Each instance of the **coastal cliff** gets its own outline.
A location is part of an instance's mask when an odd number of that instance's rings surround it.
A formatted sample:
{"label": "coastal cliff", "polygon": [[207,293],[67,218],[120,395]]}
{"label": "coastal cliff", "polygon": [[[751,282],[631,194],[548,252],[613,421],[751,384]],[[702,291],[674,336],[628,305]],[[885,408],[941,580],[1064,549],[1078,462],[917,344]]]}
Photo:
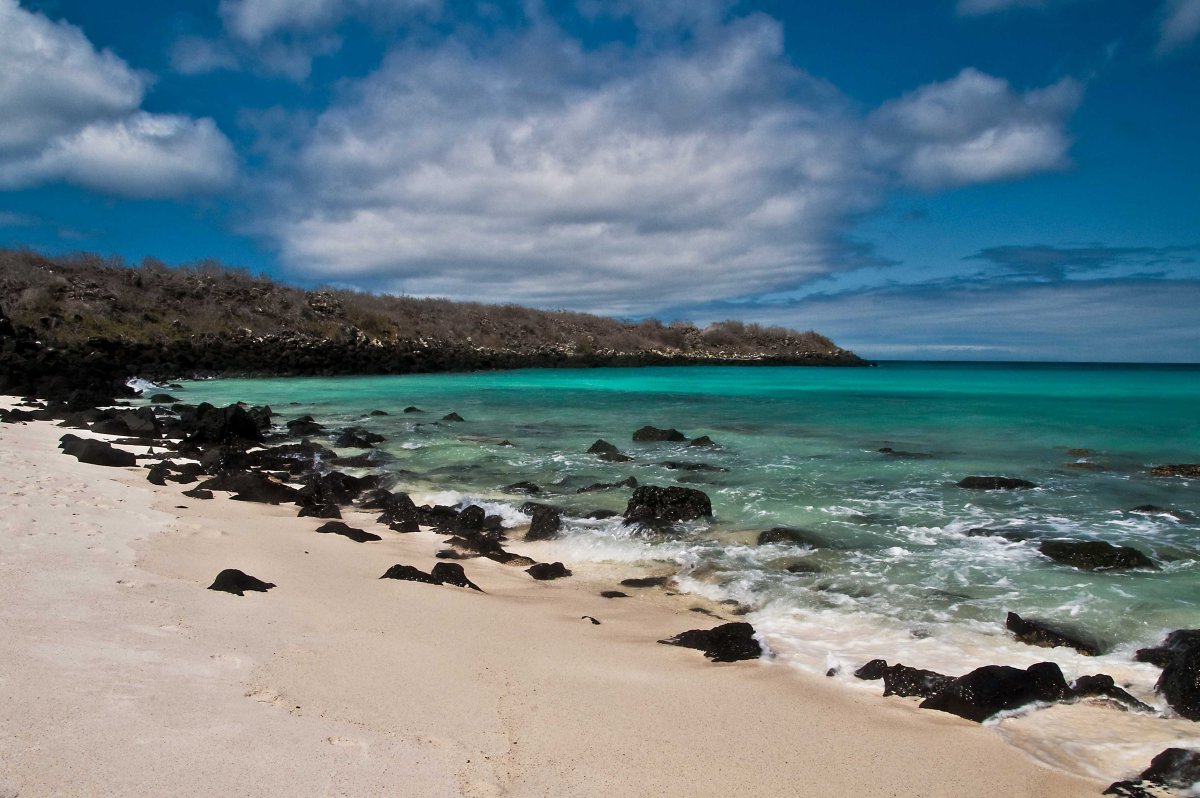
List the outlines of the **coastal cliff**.
{"label": "coastal cliff", "polygon": [[710,364],[827,365],[867,365],[863,360],[819,334],[729,321],[700,328],[685,322],[624,322],[581,313],[389,296],[330,289],[306,291],[209,262],[173,269],[150,259],[134,269],[119,261],[90,255],[50,258],[26,251],[0,250],[0,291],[7,315],[0,337],[6,338],[0,362],[10,390],[45,393],[38,385],[69,375],[92,386],[136,374],[159,379],[184,376],[383,374],[521,368]]}

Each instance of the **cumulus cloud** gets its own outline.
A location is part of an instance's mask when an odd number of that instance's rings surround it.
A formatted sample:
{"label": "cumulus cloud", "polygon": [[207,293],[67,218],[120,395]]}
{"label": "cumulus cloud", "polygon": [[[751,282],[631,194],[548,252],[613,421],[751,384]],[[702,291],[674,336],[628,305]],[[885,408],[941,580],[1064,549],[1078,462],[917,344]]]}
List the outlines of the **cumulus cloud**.
{"label": "cumulus cloud", "polygon": [[175,71],[185,75],[202,74],[220,70],[230,70],[238,68],[238,60],[231,48],[221,41],[192,36],[188,36],[178,39],[171,49],[170,55],[172,67]]}
{"label": "cumulus cloud", "polygon": [[235,170],[232,146],[211,120],[148,113],[139,110],[148,80],[109,51],[97,51],[80,30],[64,22],[53,23],[43,15],[25,11],[13,0],[0,0],[0,129],[0,188],[17,188],[53,181],[66,181],[105,192],[131,196],[169,196],[211,190],[227,183]]}
{"label": "cumulus cloud", "polygon": [[1083,88],[1073,78],[1065,78],[1045,88],[1018,93],[1004,80],[967,68],[951,80],[922,87],[880,107],[871,116],[872,144],[880,157],[893,164],[905,181],[928,190],[1019,177],[1067,166],[1070,141],[1065,132],[1065,122],[1081,100]]}
{"label": "cumulus cloud", "polygon": [[684,300],[697,301],[788,288],[862,258],[843,238],[854,218],[877,207],[885,190],[899,180],[937,187],[1006,178],[1065,164],[1067,140],[1060,127],[1079,96],[1073,81],[1022,94],[997,79],[972,71],[899,99],[868,118],[831,86],[790,65],[784,54],[781,26],[767,17],[723,21],[670,46],[589,49],[547,24],[491,42],[481,51],[450,40],[430,49],[410,44],[392,52],[377,72],[356,84],[322,115],[296,151],[283,156],[270,204],[281,212],[258,225],[296,274],[314,279],[344,279],[379,290],[633,313]]}
{"label": "cumulus cloud", "polygon": [[1200,32],[1200,0],[1168,0],[1164,6],[1159,32],[1159,39],[1156,50],[1158,55],[1165,55],[1183,47],[1195,40]]}

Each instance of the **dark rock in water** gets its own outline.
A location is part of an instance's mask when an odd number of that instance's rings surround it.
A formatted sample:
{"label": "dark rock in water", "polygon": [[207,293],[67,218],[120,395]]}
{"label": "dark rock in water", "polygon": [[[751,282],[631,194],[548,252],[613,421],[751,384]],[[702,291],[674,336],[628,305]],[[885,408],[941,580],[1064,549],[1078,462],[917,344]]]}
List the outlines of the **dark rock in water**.
{"label": "dark rock in water", "polygon": [[1156,466],[1151,469],[1151,474],[1157,476],[1176,476],[1190,478],[1200,478],[1200,464],[1195,463],[1191,464],[1173,464]]}
{"label": "dark rock in water", "polygon": [[482,592],[479,587],[468,579],[462,566],[456,563],[438,562],[432,569],[431,576],[443,583],[471,589]]}
{"label": "dark rock in water", "polygon": [[205,473],[214,475],[227,470],[243,470],[251,464],[251,458],[242,450],[234,447],[219,445],[210,448],[200,456],[199,461],[201,467]]}
{"label": "dark rock in water", "polygon": [[853,675],[858,679],[867,680],[878,680],[883,678],[888,668],[888,663],[883,659],[875,659],[868,662],[855,671]]}
{"label": "dark rock in water", "polygon": [[1131,508],[1128,512],[1132,513],[1150,515],[1162,515],[1182,523],[1191,523],[1196,520],[1194,516],[1184,511],[1174,510],[1148,504]]}
{"label": "dark rock in water", "polygon": [[1053,703],[1071,697],[1071,692],[1057,664],[1049,662],[1036,663],[1024,670],[1007,666],[992,665],[979,668],[953,680],[942,689],[921,703],[919,707],[947,712],[979,723],[1002,711],[1013,710],[1037,702]]}
{"label": "dark rock in water", "polygon": [[884,696],[898,695],[904,697],[916,696],[927,698],[935,694],[954,681],[953,677],[927,670],[909,667],[898,663],[888,667],[882,677],[884,681]]}
{"label": "dark rock in water", "polygon": [[391,415],[385,411],[374,409],[367,414],[372,417],[383,417]]}
{"label": "dark rock in water", "polygon": [[169,394],[163,393],[155,393],[149,397],[149,402],[153,404],[170,404],[178,402],[179,400]]}
{"label": "dark rock in water", "polygon": [[1135,548],[1113,545],[1103,541],[1086,541],[1053,540],[1042,542],[1039,546],[1039,552],[1058,562],[1082,569],[1095,570],[1122,568],[1145,568],[1158,569],[1157,564],[1143,553]]}
{"label": "dark rock in water", "polygon": [[383,540],[380,536],[363,530],[358,528],[351,527],[340,521],[330,521],[318,528],[316,532],[324,534],[335,534],[343,536],[360,543]]}
{"label": "dark rock in water", "polygon": [[639,485],[636,477],[630,476],[625,479],[611,483],[594,483],[588,486],[577,489],[576,493],[582,493],[626,487],[635,488]]}
{"label": "dark rock in water", "polygon": [[207,589],[231,593],[240,596],[244,595],[244,591],[266,592],[277,585],[262,581],[237,569],[225,569],[218,574],[214,581]]}
{"label": "dark rock in water", "polygon": [[693,439],[689,442],[689,446],[694,447],[707,447],[718,448],[718,444],[705,434],[704,436]]}
{"label": "dark rock in water", "polygon": [[64,441],[63,453],[74,456],[78,461],[89,464],[110,467],[124,467],[137,466],[136,458],[133,453],[114,447],[108,443],[93,439],[85,439],[77,438],[73,441]]}
{"label": "dark rock in water", "polygon": [[1162,673],[1156,685],[1156,690],[1163,695],[1169,705],[1178,715],[1194,721],[1200,721],[1200,629],[1187,630],[1177,630],[1170,633],[1160,647],[1139,650],[1135,656],[1138,661],[1149,662],[1162,666]]}
{"label": "dark rock in water", "polygon": [[382,510],[387,508],[393,499],[393,492],[382,488],[378,488],[369,492],[365,497],[361,497],[359,506],[365,510]]}
{"label": "dark rock in water", "polygon": [[630,597],[625,592],[610,590],[608,591],[602,591],[599,595],[604,598],[608,599],[623,598]]}
{"label": "dark rock in water", "polygon": [[250,444],[260,444],[264,441],[260,424],[261,416],[256,416],[237,404],[218,409],[209,403],[203,403],[186,413],[181,413],[181,421],[190,428],[191,432],[185,437],[185,442],[194,445],[222,444],[244,446]]}
{"label": "dark rock in water", "polygon": [[728,472],[727,468],[715,466],[706,463],[696,462],[674,461],[665,461],[657,463],[657,465],[673,470],[681,470],[697,472]]}
{"label": "dark rock in water", "polygon": [[754,637],[754,629],[748,622],[726,623],[711,630],[690,630],[658,642],[669,645],[674,645],[702,650],[706,657],[716,662],[730,662],[749,659],[758,659],[762,654],[762,647]]}
{"label": "dark rock in water", "polygon": [[464,420],[457,412],[452,412],[442,417],[441,421],[452,422],[463,422]]}
{"label": "dark rock in water", "polygon": [[415,406],[409,406],[404,408],[403,412],[411,414],[412,413],[423,413],[424,411],[419,408]]}
{"label": "dark rock in water", "polygon": [[531,495],[541,493],[541,487],[529,481],[520,481],[507,485],[500,489],[504,492]]}
{"label": "dark rock in water", "polygon": [[657,587],[665,585],[672,577],[668,576],[659,576],[655,577],[631,578],[620,581],[621,586],[636,588],[642,588]]}
{"label": "dark rock in water", "polygon": [[801,560],[787,566],[784,570],[794,574],[816,574],[823,573],[824,569],[819,565],[805,560]]}
{"label": "dark rock in water", "polygon": [[476,505],[470,505],[460,511],[454,525],[454,531],[460,534],[482,533],[484,521],[486,520],[486,512],[483,508]]}
{"label": "dark rock in water", "polygon": [[380,464],[372,452],[367,452],[362,454],[345,457],[336,457],[331,460],[330,464],[339,468],[371,468]]}
{"label": "dark rock in water", "polygon": [[1190,791],[1200,780],[1200,751],[1176,748],[1167,748],[1153,758],[1149,767],[1139,775],[1137,780],[1116,782],[1104,791],[1103,795],[1114,795],[1123,798],[1162,798],[1162,787]]}
{"label": "dark rock in water", "polygon": [[410,497],[404,493],[388,494],[385,500],[375,502],[365,503],[361,506],[365,509],[379,509],[383,510],[377,521],[390,527],[393,531],[405,533],[416,532],[420,530],[418,509]]}
{"label": "dark rock in water", "polygon": [[589,512],[582,517],[595,520],[603,520],[619,516],[620,514],[615,511],[603,509],[596,509]]}
{"label": "dark rock in water", "polygon": [[1111,699],[1126,708],[1149,713],[1154,712],[1153,708],[1140,701],[1126,691],[1116,686],[1113,678],[1105,674],[1081,676],[1072,683],[1071,688],[1076,697],[1101,697]]}
{"label": "dark rock in water", "polygon": [[483,529],[486,531],[502,532],[504,529],[503,517],[495,514],[490,515],[486,515],[483,522]]}
{"label": "dark rock in water", "polygon": [[180,494],[193,499],[202,500],[210,500],[215,497],[211,491],[196,488],[191,490],[184,491]]}
{"label": "dark rock in water", "polygon": [[632,460],[633,458],[620,452],[614,445],[602,439],[598,439],[586,452],[597,455],[602,459],[611,462],[627,462]]}
{"label": "dark rock in water", "polygon": [[639,429],[633,433],[632,440],[636,442],[682,442],[687,440],[687,436],[675,429],[662,429],[647,425]]}
{"label": "dark rock in water", "polygon": [[431,574],[422,571],[413,566],[400,564],[397,564],[390,567],[379,579],[392,579],[438,585],[443,583]]}
{"label": "dark rock in water", "polygon": [[829,546],[829,542],[822,536],[807,530],[785,527],[776,527],[760,533],[757,538],[757,545],[764,545],[778,543],[783,543],[812,548],[824,548]]}
{"label": "dark rock in water", "polygon": [[1037,535],[1035,532],[1019,530],[1000,530],[981,527],[977,527],[966,530],[964,534],[968,537],[997,537],[1015,543],[1036,539]]}
{"label": "dark rock in water", "polygon": [[287,422],[285,425],[290,435],[297,436],[303,436],[314,435],[323,431],[325,427],[315,421],[311,415],[306,415]]}
{"label": "dark rock in water", "polygon": [[623,516],[628,523],[667,524],[712,516],[712,509],[709,497],[703,492],[695,489],[679,487],[664,487],[645,485],[635,489]]}
{"label": "dark rock in water", "polygon": [[572,572],[566,568],[561,562],[556,562],[552,563],[538,563],[526,569],[526,572],[530,574],[535,580],[551,580],[564,577],[571,576]]}
{"label": "dark rock in water", "polygon": [[340,432],[334,441],[334,446],[340,448],[372,449],[374,444],[386,440],[383,436],[373,433],[361,428],[349,428]]}
{"label": "dark rock in water", "polygon": [[1026,480],[997,476],[968,476],[957,483],[958,487],[979,490],[1008,490],[1037,488],[1036,484]]}
{"label": "dark rock in water", "polygon": [[1099,645],[1054,628],[1040,621],[1023,618],[1014,612],[1008,612],[1006,619],[1006,628],[1013,633],[1019,642],[1041,647],[1069,647],[1086,656],[1097,656],[1101,653]]}
{"label": "dark rock in water", "polygon": [[883,447],[876,450],[880,453],[886,454],[891,457],[907,459],[925,459],[932,458],[934,455],[927,453],[896,450],[890,447]]}
{"label": "dark rock in water", "polygon": [[562,525],[561,511],[556,508],[545,506],[538,506],[531,511],[531,523],[524,539],[528,541],[536,541],[552,539],[557,537]]}

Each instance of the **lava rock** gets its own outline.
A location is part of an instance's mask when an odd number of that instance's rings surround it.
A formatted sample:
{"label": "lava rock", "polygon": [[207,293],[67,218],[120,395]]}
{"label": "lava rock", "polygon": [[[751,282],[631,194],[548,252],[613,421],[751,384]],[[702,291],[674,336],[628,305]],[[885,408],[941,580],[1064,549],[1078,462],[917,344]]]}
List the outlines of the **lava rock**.
{"label": "lava rock", "polygon": [[422,571],[411,565],[395,564],[389,568],[379,579],[392,579],[417,582],[436,585],[442,585],[441,581],[431,574]]}
{"label": "lava rock", "polygon": [[1015,530],[1000,530],[982,527],[976,527],[966,530],[964,534],[968,537],[993,537],[1000,538],[1012,543],[1018,543],[1037,538],[1037,534],[1031,531]]}
{"label": "lava rock", "polygon": [[462,565],[448,562],[440,562],[435,564],[431,572],[431,576],[443,583],[471,589],[482,592],[481,588],[467,578]]}
{"label": "lava rock", "polygon": [[1139,775],[1137,780],[1116,782],[1104,791],[1103,795],[1113,795],[1122,798],[1160,798],[1162,794],[1161,790],[1153,789],[1157,786],[1189,791],[1196,783],[1200,782],[1200,751],[1176,748],[1167,748],[1153,758],[1149,767]]}
{"label": "lava rock", "polygon": [[662,429],[648,425],[639,429],[633,433],[632,440],[636,442],[682,442],[688,440],[684,434],[673,428],[667,429]]}
{"label": "lava rock", "polygon": [[759,533],[755,544],[760,545],[783,543],[812,548],[824,548],[829,546],[829,542],[824,538],[816,533],[807,530],[785,527],[776,527]]}
{"label": "lava rock", "polygon": [[854,672],[855,677],[862,680],[878,680],[883,678],[889,666],[885,659],[875,659],[866,663]]}
{"label": "lava rock", "polygon": [[320,503],[303,503],[297,515],[299,517],[309,517],[321,519],[341,519],[342,515],[340,509],[336,504]]}
{"label": "lava rock", "polygon": [[928,698],[948,686],[955,678],[932,671],[909,667],[898,663],[887,668],[883,674],[884,687],[883,696],[899,695],[903,697],[916,696]]}
{"label": "lava rock", "polygon": [[520,481],[500,488],[503,492],[529,495],[533,495],[541,493],[541,487],[534,483],[529,481]]}
{"label": "lava rock", "polygon": [[957,483],[957,487],[979,490],[1008,490],[1037,488],[1036,484],[1027,480],[997,476],[968,476]]}
{"label": "lava rock", "polygon": [[367,414],[371,417],[385,417],[391,415],[385,411],[374,409]]}
{"label": "lava rock", "polygon": [[178,402],[179,400],[167,393],[155,393],[149,397],[148,401],[152,404],[172,404]]}
{"label": "lava rock", "polygon": [[[386,525],[394,531],[404,533],[417,532],[420,528],[418,508],[409,496],[404,493],[388,494],[386,499],[381,502],[383,511],[378,518],[378,522]],[[363,509],[380,509],[379,505],[374,503],[373,505],[363,504]]]}
{"label": "lava rock", "polygon": [[1105,674],[1081,676],[1072,683],[1071,688],[1074,695],[1081,698],[1088,697],[1101,697],[1110,699],[1116,702],[1124,708],[1150,713],[1154,712],[1153,708],[1140,701],[1123,689],[1116,686],[1113,678]]}
{"label": "lava rock", "polygon": [[608,599],[623,598],[630,597],[625,592],[610,590],[608,591],[602,591],[599,595],[604,598]]}
{"label": "lava rock", "polygon": [[256,472],[241,471],[227,473],[200,483],[197,487],[201,489],[226,491],[234,493],[233,500],[275,504],[293,502],[300,496],[296,489],[276,481],[264,474]]}
{"label": "lava rock", "polygon": [[665,585],[672,577],[666,576],[657,576],[653,577],[632,578],[621,580],[620,585],[622,586],[636,588],[642,588],[657,587]]}
{"label": "lava rock", "polygon": [[382,436],[357,427],[342,430],[334,441],[334,446],[340,448],[372,449],[374,444],[387,440]]}
{"label": "lava rock", "polygon": [[1194,721],[1200,721],[1200,629],[1172,631],[1162,645],[1156,648],[1139,650],[1135,656],[1138,661],[1150,662],[1162,666],[1162,673],[1156,685],[1157,690],[1177,714]]}
{"label": "lava rock", "polygon": [[210,500],[214,498],[214,495],[211,491],[197,488],[190,490],[184,491],[180,494],[193,499],[202,500]]}
{"label": "lava rock", "polygon": [[314,435],[323,431],[325,427],[315,421],[311,415],[307,415],[288,421],[285,425],[289,434],[298,437],[303,436]]}
{"label": "lava rock", "polygon": [[76,457],[79,462],[108,467],[124,467],[137,466],[136,458],[133,453],[114,447],[109,443],[93,439],[84,439],[73,436],[75,441],[64,442],[63,453]]}
{"label": "lava rock", "polygon": [[536,541],[553,539],[557,537],[561,529],[562,523],[562,512],[556,508],[547,506],[538,506],[532,509],[530,526],[524,537],[525,541]]}
{"label": "lava rock", "polygon": [[891,457],[906,459],[925,459],[932,458],[933,454],[900,450],[896,450],[891,447],[883,447],[876,450],[880,453],[886,454]]}
{"label": "lava rock", "polygon": [[920,708],[940,710],[980,723],[1001,711],[1012,710],[1037,702],[1056,702],[1071,697],[1072,693],[1057,664],[1049,662],[1036,663],[1024,670],[1007,666],[993,665],[981,667],[953,680],[942,689],[922,702]]}
{"label": "lava rock", "polygon": [[1158,569],[1157,564],[1142,552],[1132,547],[1116,546],[1103,541],[1086,541],[1052,540],[1043,542],[1038,546],[1041,553],[1058,562],[1082,569],[1091,570],[1101,570],[1123,568],[1145,568]]}
{"label": "lava rock", "polygon": [[218,574],[214,581],[207,589],[225,592],[240,596],[244,595],[244,591],[266,592],[277,585],[262,581],[237,569],[225,569]]}
{"label": "lava rock", "polygon": [[318,528],[316,532],[324,534],[334,534],[343,536],[360,543],[367,542],[378,541],[382,540],[381,536],[367,532],[361,529],[352,527],[340,521],[330,521]]}
{"label": "lava rock", "polygon": [[696,472],[728,472],[727,468],[720,467],[705,463],[698,462],[676,461],[664,461],[656,464],[671,470],[680,470]]}
{"label": "lava rock", "polygon": [[689,630],[667,639],[657,641],[663,644],[680,646],[701,650],[706,657],[716,662],[730,662],[749,659],[758,659],[762,654],[762,647],[754,637],[755,631],[749,623],[742,622],[726,623],[710,630]]}
{"label": "lava rock", "polygon": [[441,421],[452,422],[463,422],[464,420],[457,412],[452,412],[442,417]]}
{"label": "lava rock", "polygon": [[419,408],[415,406],[409,406],[404,408],[403,412],[408,414],[415,413],[423,413],[424,411]]}
{"label": "lava rock", "polygon": [[1173,464],[1156,466],[1151,469],[1151,474],[1157,476],[1176,476],[1190,478],[1200,478],[1200,463],[1195,463],[1191,464]]}
{"label": "lava rock", "polygon": [[1086,656],[1098,656],[1101,652],[1099,644],[1087,641],[1052,627],[1040,621],[1023,618],[1014,612],[1008,612],[1006,619],[1006,628],[1013,633],[1018,641],[1030,645],[1042,647],[1069,647]]}
{"label": "lava rock", "polygon": [[551,580],[571,576],[572,572],[568,569],[560,562],[552,563],[537,563],[525,570],[536,580]]}
{"label": "lava rock", "polygon": [[635,477],[631,476],[625,479],[611,483],[594,483],[588,486],[577,489],[576,493],[582,493],[619,488],[623,487],[636,488],[639,483]]}
{"label": "lava rock", "polygon": [[616,446],[602,439],[598,439],[586,452],[597,455],[602,459],[611,462],[627,462],[632,460],[633,458],[620,452]]}
{"label": "lava rock", "polygon": [[185,438],[186,443],[194,445],[223,444],[241,446],[260,444],[264,441],[260,422],[263,416],[254,414],[236,403],[223,408],[217,408],[207,403],[203,403],[188,411],[180,414],[181,420],[191,431]]}
{"label": "lava rock", "polygon": [[708,436],[704,435],[694,439],[689,442],[689,446],[694,447],[702,447],[719,448],[719,445]]}
{"label": "lava rock", "polygon": [[668,524],[713,516],[710,498],[702,491],[690,488],[646,485],[635,489],[624,513],[624,517],[627,523],[660,524]]}

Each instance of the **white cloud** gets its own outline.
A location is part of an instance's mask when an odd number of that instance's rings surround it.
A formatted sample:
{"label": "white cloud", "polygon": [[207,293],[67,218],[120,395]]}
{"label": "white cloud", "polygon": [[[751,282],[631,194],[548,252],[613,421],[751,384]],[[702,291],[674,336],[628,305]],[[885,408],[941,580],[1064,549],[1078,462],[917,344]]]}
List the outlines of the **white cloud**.
{"label": "white cloud", "polygon": [[1048,87],[1021,94],[1012,90],[1006,81],[966,68],[958,76],[945,82],[926,85],[898,99],[884,104],[871,115],[872,145],[878,156],[892,163],[906,182],[927,189],[932,189],[1021,177],[1037,172],[1067,167],[1069,140],[1064,130],[1065,121],[1077,106],[1083,93],[1079,82],[1067,77]]}
{"label": "white cloud", "polygon": [[1157,55],[1165,55],[1189,44],[1200,34],[1200,0],[1167,0],[1164,6],[1160,28],[1160,35],[1156,50]]}
{"label": "white cloud", "polygon": [[237,38],[250,43],[258,43],[281,31],[304,32],[316,31],[336,23],[350,16],[360,14],[372,14],[397,16],[417,12],[435,12],[440,9],[441,0],[221,0],[219,11],[227,29]]}
{"label": "white cloud", "polygon": [[1014,8],[1044,8],[1051,0],[958,0],[957,9],[959,14],[966,16],[982,15],[1006,10]]}
{"label": "white cloud", "polygon": [[14,0],[0,0],[0,161],[0,188],[18,188],[46,182],[67,181],[105,192],[133,196],[167,196],[214,189],[230,181],[236,161],[230,144],[211,120],[145,113],[139,110],[148,80],[111,52],[97,51],[78,28],[22,9]]}
{"label": "white cloud", "polygon": [[176,41],[171,50],[170,55],[172,67],[175,71],[185,75],[203,74],[215,71],[237,69],[238,61],[233,52],[224,42],[192,36],[186,36]]}

